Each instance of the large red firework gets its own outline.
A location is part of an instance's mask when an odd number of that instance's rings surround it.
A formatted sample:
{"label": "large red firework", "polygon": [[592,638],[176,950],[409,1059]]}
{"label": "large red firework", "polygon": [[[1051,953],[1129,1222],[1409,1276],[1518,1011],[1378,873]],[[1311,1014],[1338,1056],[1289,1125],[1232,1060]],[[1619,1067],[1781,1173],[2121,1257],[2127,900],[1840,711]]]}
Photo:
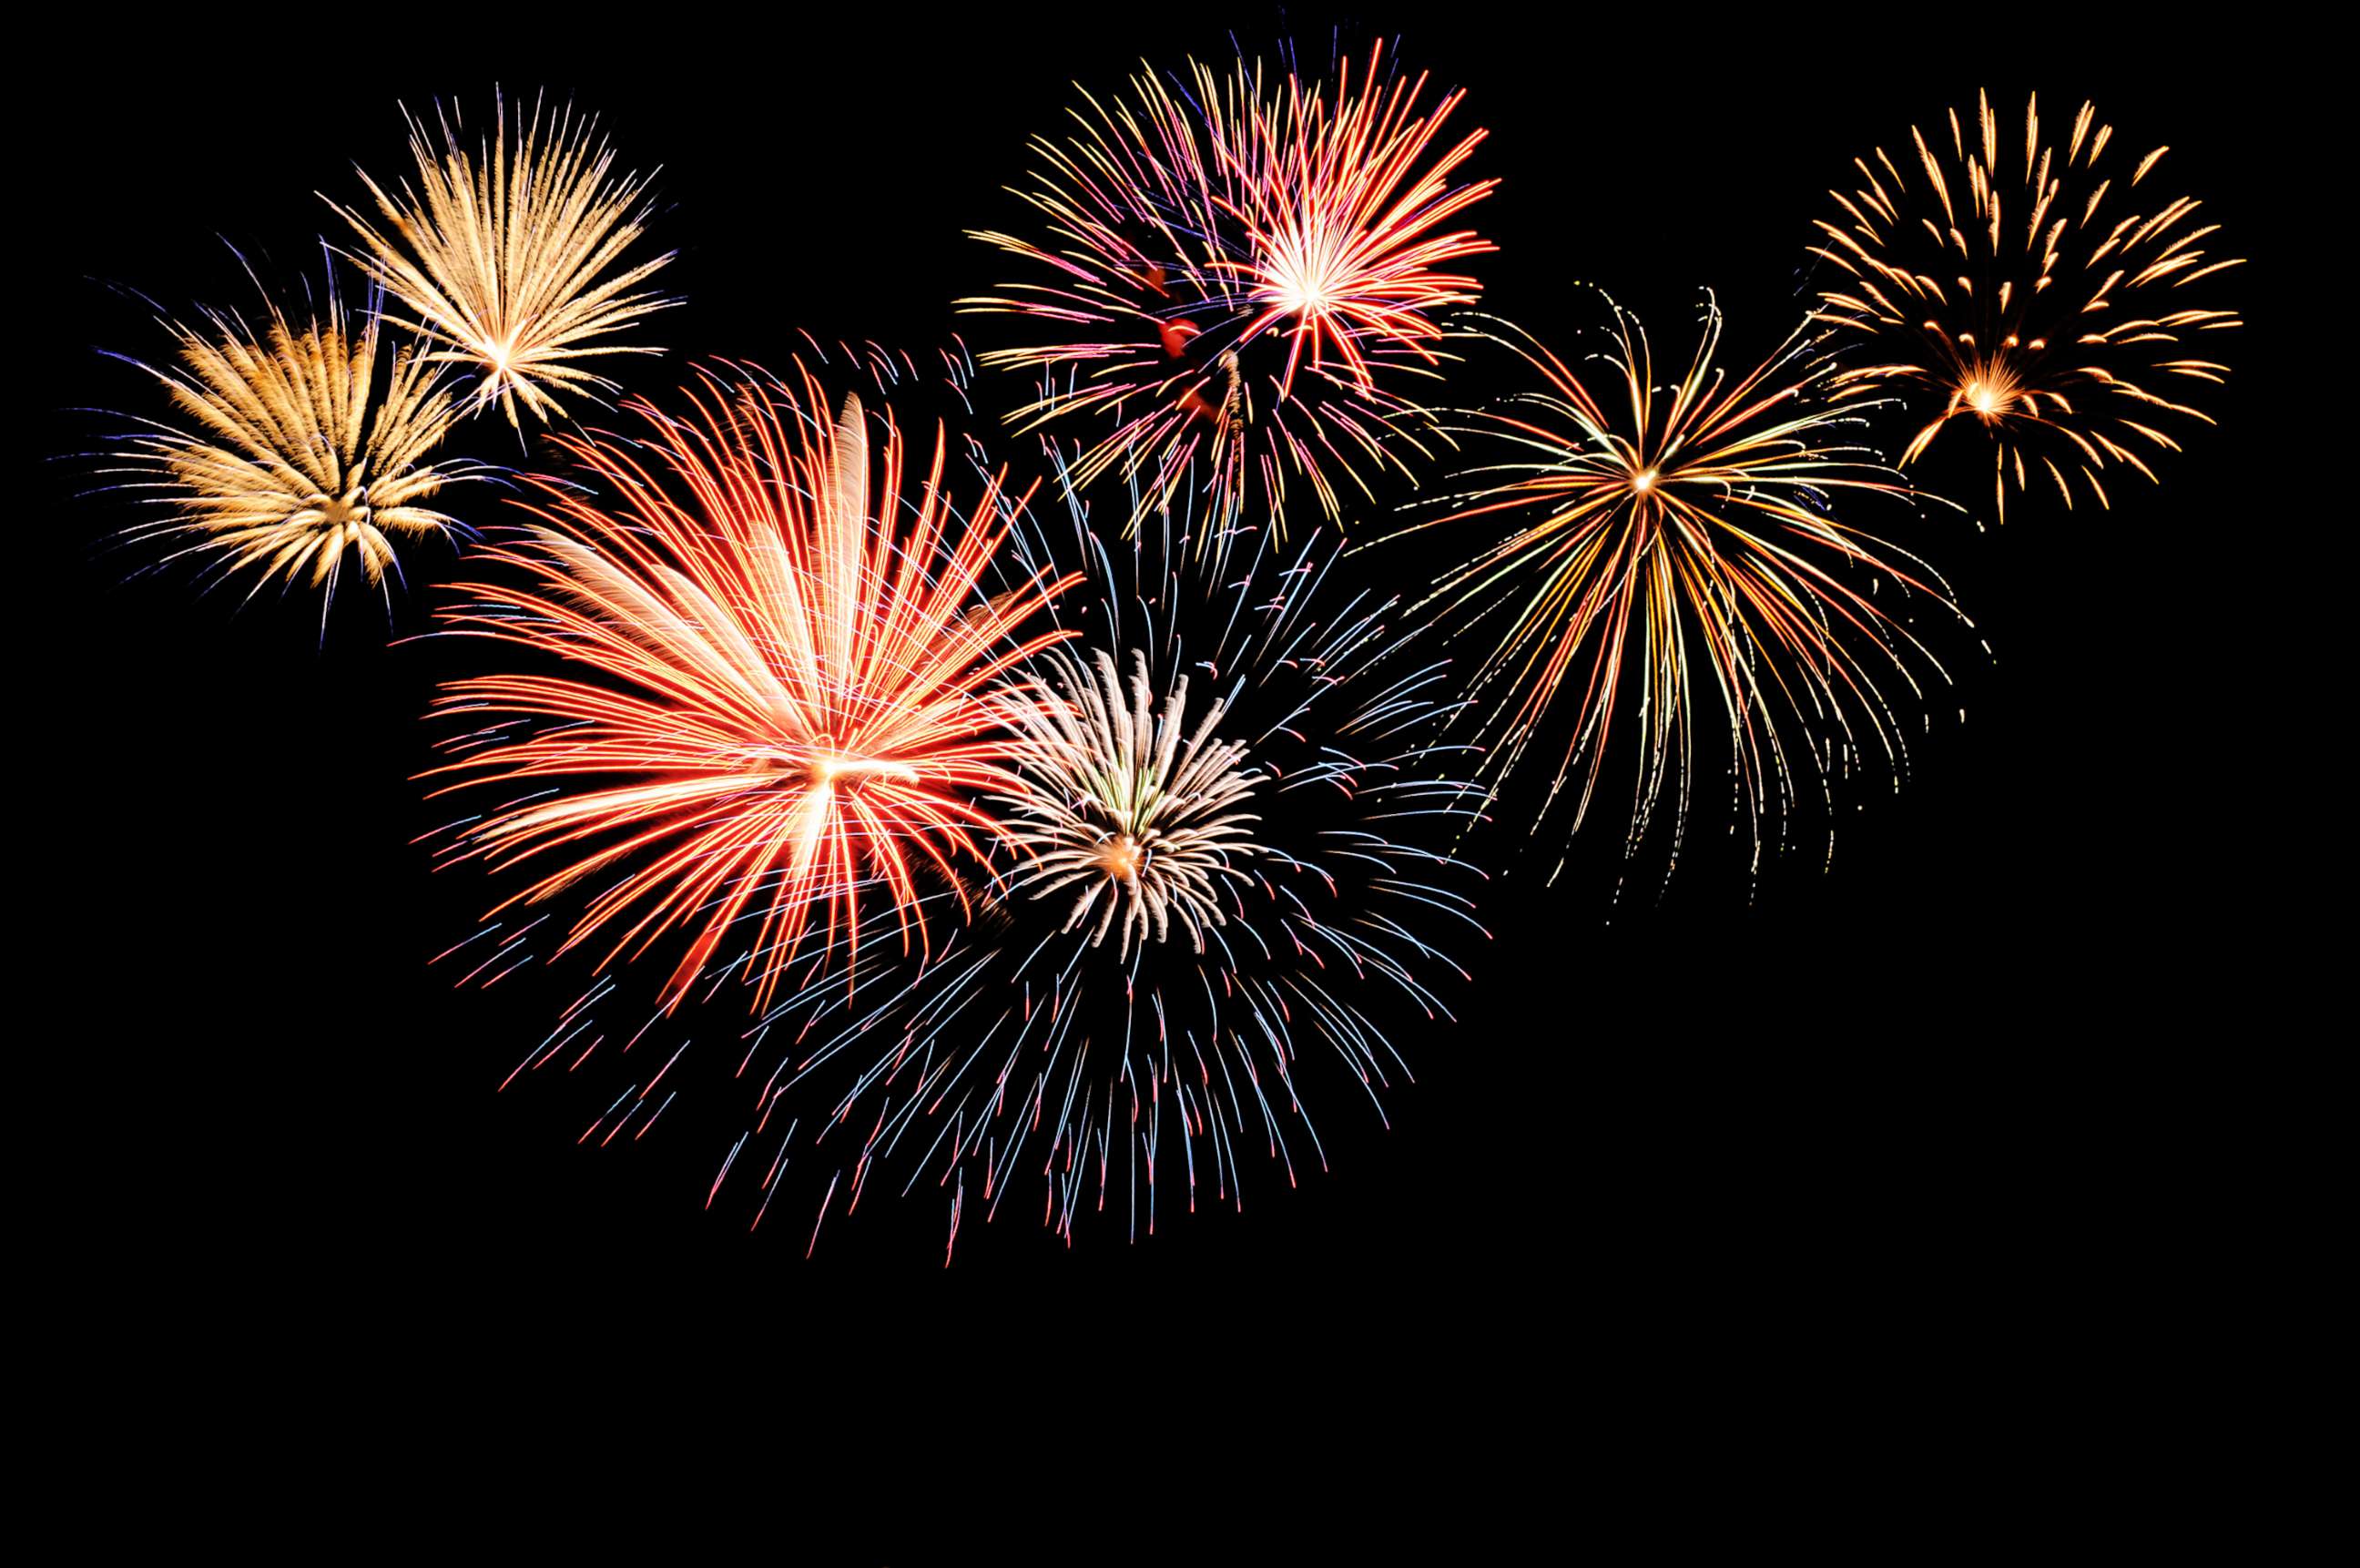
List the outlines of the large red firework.
{"label": "large red firework", "polygon": [[436,771],[524,792],[459,833],[454,852],[501,865],[531,861],[541,874],[491,914],[604,880],[573,921],[559,952],[598,938],[607,963],[677,932],[690,938],[662,992],[668,1008],[707,967],[741,920],[751,925],[739,957],[762,1007],[819,908],[830,940],[858,919],[857,899],[884,896],[923,943],[918,869],[931,863],[957,890],[956,858],[976,858],[998,830],[973,797],[1013,783],[1004,763],[1017,741],[999,729],[981,696],[997,678],[1062,635],[1020,636],[1022,627],[1072,580],[1037,574],[997,595],[979,587],[1010,521],[1026,503],[988,476],[963,525],[943,493],[947,443],[939,433],[923,481],[905,485],[903,438],[887,416],[872,485],[872,422],[856,395],[831,423],[820,387],[800,366],[795,383],[732,366],[687,390],[684,418],[635,401],[650,436],[559,435],[589,482],[536,477],[535,522],[484,554],[519,572],[527,587],[470,584],[466,600],[440,616],[449,629],[561,661],[566,674],[494,674],[451,683],[436,707],[471,722],[462,760]]}
{"label": "large red firework", "polygon": [[1427,78],[1390,76],[1380,48],[1358,72],[1347,60],[1331,82],[1266,85],[1259,68],[1241,60],[1224,75],[1194,62],[1186,79],[1141,72],[1129,97],[1075,113],[1076,135],[1033,145],[1042,166],[1025,199],[1048,223],[1044,236],[977,235],[1040,268],[1043,276],[963,303],[969,311],[1013,313],[1051,330],[1044,338],[985,354],[984,361],[1039,377],[1039,396],[1013,416],[1016,423],[1078,436],[1077,482],[1117,473],[1134,489],[1134,520],[1200,481],[1218,524],[1247,509],[1284,523],[1290,482],[1307,484],[1328,518],[1341,514],[1340,482],[1367,489],[1364,468],[1407,466],[1435,423],[1415,393],[1442,366],[1440,311],[1478,299],[1477,280],[1447,267],[1496,247],[1470,230],[1446,227],[1496,183],[1456,181],[1485,132],[1443,143],[1443,126],[1464,95],[1454,91],[1424,108]]}

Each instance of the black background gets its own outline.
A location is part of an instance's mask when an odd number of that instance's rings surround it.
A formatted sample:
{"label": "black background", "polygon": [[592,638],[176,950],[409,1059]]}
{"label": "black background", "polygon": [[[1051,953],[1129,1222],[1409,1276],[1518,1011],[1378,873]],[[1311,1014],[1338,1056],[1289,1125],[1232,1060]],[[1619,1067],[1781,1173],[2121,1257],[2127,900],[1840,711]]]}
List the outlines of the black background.
{"label": "black background", "polygon": [[[1694,854],[1664,900],[1610,905],[1615,825],[1552,891],[1529,856],[1492,884],[1458,1027],[1401,1032],[1419,1080],[1388,1099],[1394,1126],[1333,1131],[1334,1170],[1127,1246],[1110,1225],[1068,1251],[1021,1215],[966,1234],[956,1267],[940,1270],[939,1214],[839,1216],[806,1263],[806,1219],[747,1234],[744,1211],[698,1208],[718,1146],[577,1148],[583,1107],[568,1093],[492,1090],[530,1040],[529,1007],[449,991],[423,960],[464,933],[483,889],[471,871],[428,876],[418,786],[432,685],[466,655],[388,640],[385,611],[355,591],[323,640],[303,596],[239,609],[106,544],[133,516],[116,499],[82,498],[98,407],[149,412],[151,389],[94,351],[167,352],[127,285],[171,307],[252,302],[224,236],[277,278],[316,268],[322,203],[407,160],[397,105],[547,88],[600,114],[630,166],[661,165],[651,243],[681,253],[661,281],[688,302],[649,333],[674,354],[625,368],[628,386],[661,393],[693,353],[782,364],[808,332],[925,349],[956,326],[949,304],[1009,270],[962,229],[1016,225],[1026,137],[1055,127],[1075,82],[1110,90],[1136,65],[1296,37],[1307,60],[1329,56],[1328,16],[1136,11],[1088,23],[898,16],[879,9],[758,44],[711,27],[568,41],[470,23],[464,48],[410,48],[383,28],[229,43],[92,38],[41,115],[30,205],[37,281],[16,303],[39,355],[28,416],[41,468],[15,523],[41,563],[16,584],[47,630],[18,651],[38,727],[21,740],[19,828],[62,874],[34,918],[51,953],[22,989],[57,1009],[28,1029],[49,1086],[18,1110],[56,1143],[40,1203],[123,1290],[91,1310],[144,1321],[159,1299],[244,1342],[384,1358],[538,1360],[561,1332],[630,1353],[672,1311],[764,1359],[850,1304],[896,1303],[941,1366],[1099,1366],[1180,1352],[1205,1376],[1249,1385],[1328,1351],[1502,1409],[1568,1415],[1617,1378],[1677,1403],[1689,1378],[1901,1365],[2000,1375],[2034,1354],[2114,1364],[2242,1227],[2231,1188],[2262,1106],[2245,1012],[2223,1004],[2269,751],[2249,715],[2265,647],[2223,568],[2245,557],[2283,313],[2283,251],[2256,170],[2271,158],[2261,41],[2166,56],[2104,31],[1503,21],[1432,11],[1348,20],[1347,44],[1401,32],[1404,60],[1470,92],[1461,115],[1493,133],[1471,170],[1503,181],[1473,221],[1502,248],[1478,262],[1489,306],[1558,340],[1598,320],[1592,280],[1684,345],[1699,287],[1718,291],[1733,358],[1767,349],[1792,321],[1808,224],[1853,156],[1989,86],[2005,118],[2032,87],[2060,126],[2084,96],[2227,227],[2235,376],[2156,487],[2119,482],[2111,513],[2027,497],[2003,529],[1933,521],[1917,536],[1995,650],[1947,646],[1967,720],[1939,714],[1899,795],[1852,784],[1828,873],[1807,852],[1749,889],[1734,848]],[[413,633],[450,557],[418,549],[391,627]],[[827,1361],[862,1365],[899,1318],[823,1334]],[[1373,552],[1353,569],[1412,583],[1431,563]],[[514,462],[506,430],[483,424],[467,440]],[[1979,452],[1960,497],[1986,512]]]}

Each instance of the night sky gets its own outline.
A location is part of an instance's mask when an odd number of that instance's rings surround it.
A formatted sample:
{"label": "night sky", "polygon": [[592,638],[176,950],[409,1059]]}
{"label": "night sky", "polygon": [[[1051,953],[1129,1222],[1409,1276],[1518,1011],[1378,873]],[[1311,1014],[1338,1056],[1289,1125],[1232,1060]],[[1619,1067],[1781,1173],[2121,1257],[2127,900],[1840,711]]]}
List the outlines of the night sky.
{"label": "night sky", "polygon": [[[796,1337],[803,1317],[890,1293],[952,1365],[993,1364],[1000,1352],[965,1343],[973,1307],[1173,1351],[1209,1333],[1259,1347],[1204,1361],[1257,1381],[1284,1355],[1361,1354],[1481,1399],[1571,1401],[1592,1376],[1690,1378],[1699,1357],[1845,1363],[1884,1350],[2002,1366],[2020,1334],[2131,1332],[2201,1239],[2235,1231],[2223,1191],[2258,1108],[2238,1060],[2258,1020],[2219,930],[2245,923],[2257,808],[2282,796],[2254,699],[2274,610],[2237,598],[2268,530],[2249,477],[2263,465],[2286,269],[2258,170],[2274,156],[2258,48],[2226,42],[2181,65],[2122,44],[1955,26],[1918,37],[1830,23],[1469,24],[1445,7],[1411,14],[1147,13],[1084,27],[846,12],[839,38],[755,46],[711,25],[553,49],[522,27],[414,50],[376,31],[306,45],[109,39],[107,90],[52,82],[16,236],[34,271],[15,300],[38,367],[18,394],[39,466],[19,511],[18,595],[48,629],[18,654],[47,715],[19,746],[40,768],[17,820],[59,876],[55,900],[19,911],[51,953],[21,980],[64,1010],[18,1034],[52,1083],[17,1107],[53,1141],[59,1222],[117,1274],[246,1332],[262,1321],[323,1354],[355,1332],[385,1355],[501,1354],[520,1319],[588,1335],[677,1310],[727,1335]],[[418,546],[390,609],[351,589],[322,638],[313,600],[208,597],[108,540],[137,513],[88,487],[98,409],[157,412],[153,386],[98,352],[168,353],[136,290],[173,313],[255,302],[229,241],[269,277],[318,276],[324,203],[408,161],[399,105],[546,90],[600,115],[627,167],[661,166],[649,246],[680,253],[659,281],[687,302],[642,330],[668,356],[619,364],[628,389],[664,396],[708,353],[783,367],[808,334],[928,352],[955,330],[987,347],[1007,329],[951,312],[1011,269],[962,230],[1019,226],[1027,138],[1055,128],[1076,82],[1110,91],[1136,67],[1295,39],[1306,63],[1330,58],[1332,21],[1353,53],[1382,34],[1492,133],[1467,172],[1502,182],[1470,220],[1501,247],[1475,263],[1488,307],[1558,343],[1601,323],[1596,283],[1684,351],[1703,288],[1720,299],[1732,361],[1766,352],[1801,312],[1808,225],[1853,158],[1989,88],[2005,119],[2033,87],[2060,125],[2085,96],[2222,223],[2245,327],[2217,346],[2234,372],[2155,486],[2121,480],[2110,513],[2028,495],[2002,528],[1931,513],[1901,538],[1945,575],[1978,630],[1940,646],[1954,678],[1896,795],[1871,775],[1843,784],[1831,867],[1806,822],[1791,856],[1750,879],[1717,773],[1699,778],[1692,848],[1661,900],[1645,859],[1618,905],[1623,772],[1554,887],[1554,838],[1496,822],[1472,850],[1492,872],[1457,1025],[1395,1031],[1414,1070],[1379,1128],[1338,1074],[1322,1124],[1331,1168],[1292,1191],[1264,1172],[1245,1210],[1175,1218],[1137,1246],[1103,1225],[1069,1250],[1022,1210],[967,1231],[945,1276],[937,1209],[874,1201],[803,1260],[809,1216],[748,1235],[742,1207],[700,1208],[726,1134],[694,1118],[635,1147],[575,1146],[601,1083],[493,1089],[544,1025],[552,991],[455,992],[424,960],[464,935],[490,889],[472,868],[428,873],[429,697],[480,654],[417,640],[453,553]],[[1349,559],[1356,580],[1414,591],[1451,556],[1433,537]],[[1990,524],[1985,457],[1925,470]],[[455,449],[525,466],[505,425],[482,422]],[[277,90],[315,46],[331,98]],[[1017,378],[986,378],[978,405],[1012,407]],[[1365,508],[1356,543],[1398,521]]]}

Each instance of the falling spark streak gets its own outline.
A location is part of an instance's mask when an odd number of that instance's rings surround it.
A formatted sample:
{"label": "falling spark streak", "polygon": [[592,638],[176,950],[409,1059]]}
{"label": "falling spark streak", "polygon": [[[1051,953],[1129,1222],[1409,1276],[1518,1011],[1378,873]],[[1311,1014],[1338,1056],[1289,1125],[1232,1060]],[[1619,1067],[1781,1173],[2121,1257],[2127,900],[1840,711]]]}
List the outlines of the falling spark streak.
{"label": "falling spark streak", "polygon": [[661,353],[660,349],[605,341],[674,302],[638,288],[671,259],[670,254],[617,271],[616,265],[640,236],[647,214],[645,179],[613,175],[613,151],[570,106],[548,113],[538,101],[530,118],[511,124],[502,97],[490,138],[470,148],[455,115],[440,122],[440,142],[406,112],[417,176],[390,192],[361,171],[380,216],[375,221],[330,200],[329,205],[351,225],[360,244],[355,261],[410,314],[401,323],[436,346],[428,360],[467,367],[478,373],[474,407],[498,402],[510,425],[520,427],[520,410],[545,422],[563,415],[560,393],[595,395],[615,387],[582,362],[615,355]]}
{"label": "falling spark streak", "polygon": [[[488,712],[532,721],[520,739],[500,735],[432,774],[529,792],[459,829],[453,857],[544,869],[486,917],[590,885],[557,954],[599,938],[603,969],[675,933],[688,939],[661,993],[670,1012],[697,981],[744,967],[759,1012],[803,943],[812,909],[823,909],[821,955],[857,924],[856,891],[886,899],[905,946],[924,938],[919,875],[928,866],[961,890],[956,860],[978,861],[1000,828],[973,797],[1016,783],[1008,764],[1020,742],[1000,729],[992,685],[1065,633],[1019,634],[1075,577],[1041,573],[998,595],[977,588],[1024,502],[991,475],[962,526],[943,487],[945,440],[912,491],[901,433],[887,418],[880,447],[857,395],[829,422],[819,384],[729,366],[686,391],[684,417],[633,403],[650,433],[643,443],[595,433],[555,436],[587,482],[534,477],[533,523],[481,552],[526,586],[473,583],[440,618],[448,631],[514,649],[568,673],[485,674],[448,684],[435,707],[472,726]],[[753,955],[714,964],[724,938],[740,918],[755,924]]]}
{"label": "falling spark streak", "polygon": [[1625,853],[1636,855],[1668,783],[1674,785],[1672,866],[1687,825],[1700,686],[1708,686],[1725,718],[1732,786],[1759,869],[1765,814],[1785,829],[1802,773],[1826,799],[1830,774],[1880,754],[1897,780],[1907,761],[1903,724],[1878,684],[1896,679],[1917,699],[1926,695],[1915,664],[1947,680],[1939,663],[1876,590],[1899,588],[1965,624],[1930,569],[1840,516],[1869,496],[1907,502],[1916,492],[1841,433],[1857,418],[1820,395],[1836,371],[1801,328],[1753,370],[1735,376],[1715,364],[1722,317],[1708,299],[1697,349],[1677,382],[1659,386],[1647,338],[1636,319],[1615,306],[1612,347],[1577,368],[1506,323],[1497,335],[1544,383],[1469,428],[1505,447],[1504,460],[1469,470],[1443,515],[1415,528],[1503,521],[1512,532],[1445,576],[1420,608],[1446,607],[1493,638],[1470,687],[1494,794],[1560,702],[1571,705],[1571,727],[1547,798],[1581,774],[1572,831],[1587,819],[1617,722],[1633,710],[1642,729]]}
{"label": "falling spark streak", "polygon": [[[1306,484],[1327,519],[1341,520],[1347,485],[1368,496],[1367,468],[1412,473],[1407,456],[1426,457],[1435,416],[1410,394],[1445,364],[1438,313],[1478,299],[1477,280],[1448,267],[1496,247],[1467,229],[1446,227],[1490,192],[1496,181],[1454,182],[1485,132],[1444,143],[1442,127],[1464,97],[1455,91],[1423,109],[1427,79],[1390,76],[1379,47],[1358,71],[1347,59],[1331,82],[1265,83],[1260,66],[1239,60],[1224,74],[1194,61],[1185,79],[1142,69],[1129,96],[1076,110],[1066,140],[1036,139],[1037,171],[1022,197],[1046,223],[1043,235],[974,235],[1033,265],[1042,277],[960,302],[967,312],[1016,315],[1045,331],[1041,340],[984,354],[982,362],[1037,377],[1041,393],[1011,417],[1022,429],[1071,433],[1089,428],[1071,473],[1083,487],[1114,473],[1132,488],[1131,528],[1199,481],[1217,525],[1251,514],[1284,528],[1291,483]],[[1227,542],[1234,532],[1216,525],[1200,537]]]}
{"label": "falling spark streak", "polygon": [[1973,421],[1993,438],[1995,506],[2003,521],[2010,480],[2020,492],[2046,477],[2070,508],[2076,475],[2103,507],[2111,506],[2101,475],[2116,463],[2156,480],[2148,457],[2179,443],[2158,425],[2173,416],[2214,422],[2185,399],[2228,374],[2191,340],[2242,324],[2235,313],[2206,304],[2214,280],[2242,258],[2210,258],[2204,247],[2220,226],[2198,221],[2199,201],[2141,189],[2167,149],[2159,147],[2129,168],[2104,156],[2114,135],[2084,103],[2061,151],[2043,139],[2037,97],[2027,99],[2021,146],[2003,134],[1987,95],[1979,93],[1976,114],[1964,126],[1955,110],[1931,137],[1913,127],[1909,152],[1854,159],[1859,186],[1830,192],[1841,216],[1815,221],[1821,238],[1810,252],[1844,275],[1819,291],[1817,316],[1857,344],[1864,359],[1837,378],[1837,390],[1888,392],[1923,419],[1900,460],[1913,466],[1955,420]]}

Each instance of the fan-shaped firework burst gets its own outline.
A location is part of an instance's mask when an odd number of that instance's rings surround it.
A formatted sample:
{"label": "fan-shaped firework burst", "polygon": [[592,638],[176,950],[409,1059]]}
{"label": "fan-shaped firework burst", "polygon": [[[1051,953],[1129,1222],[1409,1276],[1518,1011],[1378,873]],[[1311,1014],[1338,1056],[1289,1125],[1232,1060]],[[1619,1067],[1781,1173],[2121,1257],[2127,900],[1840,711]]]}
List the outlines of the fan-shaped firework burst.
{"label": "fan-shaped firework burst", "polygon": [[945,1189],[953,1243],[971,1196],[994,1212],[1004,1194],[1039,1180],[1043,1220],[1071,1242],[1077,1215],[1113,1203],[1152,1231],[1158,1183],[1176,1177],[1240,1203],[1242,1157],[1258,1146],[1288,1172],[1320,1152],[1302,1058],[1332,1053],[1372,1100],[1401,1069],[1380,1017],[1447,1013],[1429,983],[1455,967],[1432,946],[1437,929],[1472,931],[1468,871],[1447,854],[1469,788],[1437,776],[1441,666],[1413,663],[1396,645],[1397,601],[1327,595],[1328,554],[1313,542],[1283,560],[1262,542],[1239,580],[1214,587],[1172,566],[1169,538],[1108,551],[1082,531],[1101,595],[1089,608],[1087,658],[1051,653],[1002,693],[1011,724],[1024,736],[1013,784],[995,795],[1010,831],[974,925],[951,935],[901,989],[875,985],[855,999],[820,982],[781,998],[753,1033],[741,1076],[761,1081],[750,1125],[722,1170],[755,1168],[766,1205],[790,1159],[815,1156],[834,1170],[821,1212],[841,1193],[854,1205],[881,1166],[901,1163],[904,1192],[925,1181]]}
{"label": "fan-shaped firework burst", "polygon": [[1041,165],[1024,199],[1047,223],[1043,236],[977,235],[1038,266],[1041,278],[963,304],[970,311],[1019,313],[1051,335],[983,358],[1041,377],[1041,396],[1013,417],[1023,426],[1075,435],[1082,449],[1073,474],[1085,486],[1111,470],[1131,484],[1142,510],[1165,504],[1201,471],[1217,523],[1251,511],[1283,524],[1291,481],[1307,485],[1328,518],[1340,514],[1339,483],[1365,486],[1363,468],[1405,467],[1399,447],[1417,448],[1433,420],[1415,393],[1441,366],[1439,310],[1476,299],[1477,282],[1448,266],[1495,247],[1469,230],[1447,227],[1493,186],[1454,178],[1485,133],[1444,143],[1443,127],[1463,95],[1452,92],[1423,109],[1426,82],[1389,77],[1378,49],[1357,74],[1348,60],[1331,82],[1266,87],[1259,67],[1240,61],[1224,75],[1195,63],[1186,78],[1136,75],[1130,98],[1075,112],[1076,134],[1033,144]]}
{"label": "fan-shaped firework burst", "polygon": [[1954,110],[1931,138],[1913,127],[1911,149],[1897,161],[1881,149],[1854,164],[1863,182],[1850,193],[1831,192],[1843,217],[1816,224],[1826,241],[1812,251],[1846,275],[1820,291],[1819,317],[1861,339],[1864,361],[1845,372],[1841,386],[1892,389],[1924,423],[1908,444],[1902,462],[1913,463],[1953,420],[1972,419],[1994,438],[1995,503],[2004,518],[2006,491],[2045,473],[2070,507],[2076,473],[2103,506],[2103,470],[2118,463],[2155,478],[2143,454],[2178,446],[2159,424],[2175,415],[2212,422],[2182,399],[2227,372],[2198,345],[2206,334],[2240,324],[2234,312],[2209,306],[2203,283],[2240,260],[2208,258],[2203,245],[2219,226],[2198,222],[2196,200],[2165,197],[2147,182],[2167,149],[2107,160],[2113,133],[2084,103],[2060,153],[2043,140],[2036,97],[2027,101],[2020,144],[2003,135],[1987,96],[1979,95],[1978,113],[1966,126]]}
{"label": "fan-shaped firework burst", "polygon": [[439,148],[418,120],[410,120],[418,180],[390,193],[362,171],[385,227],[331,202],[363,243],[357,261],[410,314],[406,324],[438,346],[433,356],[481,372],[473,398],[478,407],[497,400],[512,425],[519,423],[519,405],[543,421],[563,414],[558,394],[595,392],[614,386],[582,363],[605,356],[661,352],[603,340],[672,302],[638,288],[672,258],[668,255],[617,271],[616,265],[643,231],[645,180],[612,174],[613,152],[596,135],[595,121],[576,119],[570,108],[545,116],[541,105],[510,134],[503,99],[490,139],[470,149],[458,124],[442,122]]}
{"label": "fan-shaped firework burst", "polygon": [[422,504],[449,482],[480,475],[477,464],[425,461],[454,422],[453,401],[421,356],[395,349],[380,366],[380,328],[372,303],[357,331],[348,318],[331,273],[323,308],[296,323],[274,302],[259,333],[236,315],[208,313],[202,325],[165,323],[180,350],[176,367],[140,366],[165,386],[186,424],[145,421],[115,448],[132,489],[169,514],[134,536],[191,541],[175,554],[200,554],[222,577],[253,568],[257,591],[274,579],[308,577],[322,593],[323,617],[349,553],[374,586],[397,564],[395,541],[438,536],[463,525]]}
{"label": "fan-shaped firework burst", "polygon": [[1511,455],[1471,471],[1439,524],[1504,519],[1513,532],[1444,578],[1427,604],[1446,601],[1496,629],[1497,643],[1473,683],[1477,695],[1498,688],[1482,727],[1495,781],[1516,764],[1561,696],[1571,705],[1570,729],[1549,799],[1579,770],[1577,831],[1591,805],[1614,725],[1627,711],[1642,729],[1627,850],[1635,853],[1668,781],[1677,778],[1673,857],[1685,829],[1699,686],[1709,686],[1727,720],[1732,781],[1751,828],[1758,865],[1762,815],[1791,805],[1798,773],[1819,784],[1861,755],[1877,754],[1897,771],[1904,759],[1902,727],[1879,687],[1889,677],[1923,695],[1912,661],[1941,670],[1877,587],[1924,595],[1955,616],[1945,589],[1924,566],[1837,514],[1869,498],[1908,499],[1909,488],[1841,435],[1851,418],[1818,398],[1837,372],[1799,332],[1753,370],[1734,377],[1714,364],[1722,320],[1709,302],[1699,344],[1677,382],[1659,386],[1644,330],[1617,306],[1612,347],[1579,370],[1520,334],[1502,336],[1546,383],[1478,425],[1506,443]]}
{"label": "fan-shaped firework burst", "polygon": [[944,442],[914,490],[905,483],[903,440],[889,421],[871,484],[872,430],[857,397],[829,424],[819,388],[736,369],[704,378],[677,419],[641,403],[650,440],[562,435],[591,487],[540,478],[541,524],[486,554],[519,570],[529,587],[473,587],[473,599],[443,616],[452,630],[557,658],[571,674],[481,675],[449,686],[440,709],[486,725],[462,740],[467,755],[446,771],[527,793],[460,831],[457,854],[544,868],[504,909],[600,880],[557,951],[597,938],[609,962],[677,931],[689,938],[662,992],[672,1006],[741,918],[754,928],[743,963],[760,1007],[805,935],[808,910],[824,906],[829,940],[850,926],[862,883],[880,888],[906,943],[922,894],[913,869],[929,864],[957,885],[953,859],[978,856],[995,827],[972,796],[1011,784],[1011,738],[999,733],[982,694],[996,677],[1055,640],[1054,632],[1020,640],[1018,629],[1068,583],[1040,575],[996,596],[977,590],[1011,516],[1023,506],[988,477],[963,529],[943,492]]}

